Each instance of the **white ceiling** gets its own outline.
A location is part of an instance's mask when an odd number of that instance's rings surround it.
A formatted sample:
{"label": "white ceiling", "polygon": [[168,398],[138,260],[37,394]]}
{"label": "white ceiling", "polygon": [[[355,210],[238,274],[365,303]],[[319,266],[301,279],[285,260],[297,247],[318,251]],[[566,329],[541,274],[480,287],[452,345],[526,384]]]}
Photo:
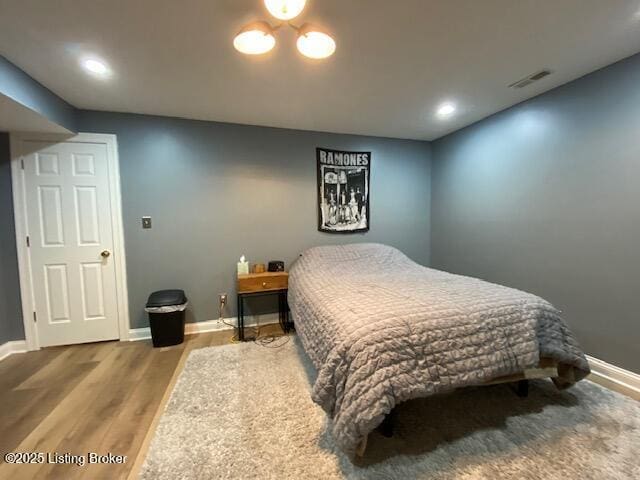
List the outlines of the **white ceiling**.
{"label": "white ceiling", "polygon": [[[232,39],[241,26],[254,19],[270,19],[260,0],[0,0],[0,53],[70,103],[80,108],[164,115],[269,126],[430,140],[462,127],[509,106],[640,51],[640,0],[311,0],[297,23],[308,20],[330,29],[339,48],[331,59],[311,62],[297,53],[292,30],[280,30],[276,49],[262,58],[245,57],[233,50]],[[109,81],[99,81],[84,74],[78,67],[78,56],[89,53],[102,56],[117,74]],[[510,83],[543,68],[551,68],[554,74],[521,91],[507,88]],[[461,107],[453,117],[443,121],[433,115],[438,104],[445,100],[455,101]]]}

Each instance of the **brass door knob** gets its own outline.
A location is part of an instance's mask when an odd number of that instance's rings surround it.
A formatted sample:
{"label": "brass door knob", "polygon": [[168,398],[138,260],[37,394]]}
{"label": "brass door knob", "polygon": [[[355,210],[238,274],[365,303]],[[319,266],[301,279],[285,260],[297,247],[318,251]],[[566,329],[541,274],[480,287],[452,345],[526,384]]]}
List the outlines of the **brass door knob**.
{"label": "brass door knob", "polygon": [[263,282],[262,285],[263,288],[266,288],[267,287],[267,283],[265,282]]}
{"label": "brass door knob", "polygon": [[110,256],[111,252],[108,250],[103,250],[100,255],[104,258],[106,258]]}

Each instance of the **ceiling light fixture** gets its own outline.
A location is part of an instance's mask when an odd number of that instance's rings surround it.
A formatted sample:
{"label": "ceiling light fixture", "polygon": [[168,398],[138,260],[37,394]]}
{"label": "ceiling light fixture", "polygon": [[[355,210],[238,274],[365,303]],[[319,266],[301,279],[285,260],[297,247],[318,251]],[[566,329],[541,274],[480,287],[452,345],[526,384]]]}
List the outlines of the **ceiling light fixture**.
{"label": "ceiling light fixture", "polygon": [[273,49],[276,42],[273,34],[274,30],[267,22],[261,21],[257,21],[243,27],[234,39],[234,47],[242,53],[250,55],[258,55],[266,53]]}
{"label": "ceiling light fixture", "polygon": [[[306,23],[299,28],[288,21],[299,15],[304,8],[306,0],[264,0],[267,8],[272,15],[278,19],[285,20],[290,27],[297,31],[298,35],[297,42],[297,47],[300,53],[311,59],[323,59],[333,55],[336,49],[336,42],[330,35],[318,28]],[[274,34],[276,30],[280,28],[282,24],[274,27],[264,21],[257,21],[244,26],[234,39],[234,47],[243,54],[258,55],[266,53],[273,49],[276,42]]]}
{"label": "ceiling light fixture", "polygon": [[438,116],[443,117],[447,117],[454,113],[456,109],[455,105],[451,103],[443,103],[438,107],[437,112]]}
{"label": "ceiling light fixture", "polygon": [[285,21],[291,20],[299,15],[305,7],[306,0],[265,0],[265,5],[270,14],[279,19]]}
{"label": "ceiling light fixture", "polygon": [[330,36],[309,24],[307,23],[298,29],[297,48],[302,54],[310,58],[317,59],[323,59],[332,55],[336,49],[336,43]]}
{"label": "ceiling light fixture", "polygon": [[94,58],[86,58],[81,61],[81,65],[85,71],[95,76],[103,78],[109,77],[111,75],[111,71],[107,64],[102,61],[98,60]]}

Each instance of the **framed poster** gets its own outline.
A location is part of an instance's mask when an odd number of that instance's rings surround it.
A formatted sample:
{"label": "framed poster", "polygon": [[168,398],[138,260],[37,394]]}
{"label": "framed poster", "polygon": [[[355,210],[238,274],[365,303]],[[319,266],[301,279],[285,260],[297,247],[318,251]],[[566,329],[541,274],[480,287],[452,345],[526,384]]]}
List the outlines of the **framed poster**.
{"label": "framed poster", "polygon": [[352,152],[317,148],[318,214],[318,231],[333,233],[352,233],[368,231],[370,226],[370,182],[371,152]]}

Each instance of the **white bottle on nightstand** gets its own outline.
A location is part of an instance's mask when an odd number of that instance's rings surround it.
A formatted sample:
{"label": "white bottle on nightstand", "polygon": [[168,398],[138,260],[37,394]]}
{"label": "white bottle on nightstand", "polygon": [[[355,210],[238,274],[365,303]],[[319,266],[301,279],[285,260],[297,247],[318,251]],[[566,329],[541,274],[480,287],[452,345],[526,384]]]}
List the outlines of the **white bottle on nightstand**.
{"label": "white bottle on nightstand", "polygon": [[245,261],[245,257],[243,254],[240,258],[240,260],[237,264],[237,274],[239,275],[244,274],[248,274],[249,272],[249,262]]}

